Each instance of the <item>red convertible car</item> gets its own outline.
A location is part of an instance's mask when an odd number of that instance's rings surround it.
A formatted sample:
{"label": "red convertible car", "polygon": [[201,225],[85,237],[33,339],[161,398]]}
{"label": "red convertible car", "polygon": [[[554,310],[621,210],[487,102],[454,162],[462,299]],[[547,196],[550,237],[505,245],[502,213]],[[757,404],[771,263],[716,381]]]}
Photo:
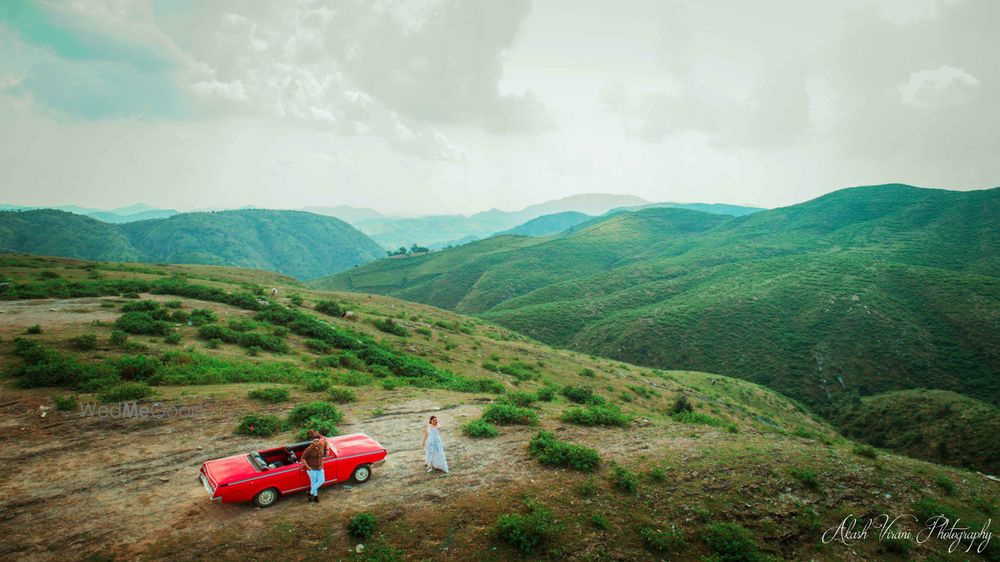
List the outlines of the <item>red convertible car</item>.
{"label": "red convertible car", "polygon": [[[200,470],[199,479],[213,501],[230,502],[253,501],[258,507],[267,507],[275,503],[280,496],[309,489],[309,478],[298,457],[311,442],[307,441],[204,462]],[[360,484],[369,480],[372,468],[383,464],[387,451],[375,440],[363,433],[327,438],[332,453],[324,458],[325,485],[351,480]]]}

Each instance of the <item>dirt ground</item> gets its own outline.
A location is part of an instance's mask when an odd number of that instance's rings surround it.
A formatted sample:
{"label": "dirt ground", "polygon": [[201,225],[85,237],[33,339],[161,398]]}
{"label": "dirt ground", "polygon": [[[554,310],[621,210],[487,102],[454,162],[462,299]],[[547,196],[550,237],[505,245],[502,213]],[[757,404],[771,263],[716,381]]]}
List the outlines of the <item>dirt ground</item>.
{"label": "dirt ground", "polygon": [[[134,557],[151,541],[162,541],[166,535],[195,529],[209,537],[215,528],[242,524],[249,531],[287,518],[305,503],[301,494],[284,498],[272,507],[261,511],[250,504],[221,504],[210,502],[196,475],[203,461],[275,445],[281,439],[260,440],[232,434],[235,419],[252,406],[242,399],[215,399],[206,402],[202,418],[164,420],[81,417],[79,412],[49,412],[42,418],[39,407],[48,401],[40,394],[12,389],[0,404],[0,441],[4,452],[0,460],[0,532],[4,537],[0,556],[30,560],[86,551],[106,545]],[[341,426],[344,433],[364,432],[379,440],[390,452],[385,465],[375,470],[372,480],[362,485],[339,485],[323,490],[327,500],[313,508],[338,513],[401,504],[417,509],[448,497],[479,493],[514,482],[533,482],[541,477],[537,463],[529,462],[526,444],[530,436],[528,430],[507,427],[499,438],[478,442],[460,434],[459,425],[480,415],[481,404],[465,404],[444,409],[434,400],[419,398],[385,406],[382,416],[350,420]],[[422,469],[421,431],[430,413],[439,416],[452,474],[428,473]],[[664,437],[642,429],[627,433],[608,431],[617,441],[602,444],[608,454],[635,454],[667,443]],[[197,400],[170,400],[173,405],[195,405]],[[681,438],[668,445],[685,447]],[[581,430],[574,438],[589,441]]]}

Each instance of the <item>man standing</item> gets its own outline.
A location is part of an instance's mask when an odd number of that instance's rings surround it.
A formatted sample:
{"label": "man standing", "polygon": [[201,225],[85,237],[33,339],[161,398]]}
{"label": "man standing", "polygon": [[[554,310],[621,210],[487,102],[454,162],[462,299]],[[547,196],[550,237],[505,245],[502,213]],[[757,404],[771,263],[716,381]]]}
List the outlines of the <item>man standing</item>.
{"label": "man standing", "polygon": [[324,448],[319,437],[314,436],[312,442],[303,452],[301,458],[307,472],[310,482],[310,490],[307,500],[313,502],[318,502],[318,491],[324,481],[324,472],[322,467],[322,463],[324,454]]}

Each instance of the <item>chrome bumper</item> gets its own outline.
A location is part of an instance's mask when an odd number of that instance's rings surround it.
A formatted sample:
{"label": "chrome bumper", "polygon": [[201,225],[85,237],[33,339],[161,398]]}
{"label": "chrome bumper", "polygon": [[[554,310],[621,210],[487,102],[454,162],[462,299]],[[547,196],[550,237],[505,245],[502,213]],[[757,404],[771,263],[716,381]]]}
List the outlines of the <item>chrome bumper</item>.
{"label": "chrome bumper", "polygon": [[382,459],[371,464],[372,467],[378,467],[382,466],[385,462],[385,459]]}

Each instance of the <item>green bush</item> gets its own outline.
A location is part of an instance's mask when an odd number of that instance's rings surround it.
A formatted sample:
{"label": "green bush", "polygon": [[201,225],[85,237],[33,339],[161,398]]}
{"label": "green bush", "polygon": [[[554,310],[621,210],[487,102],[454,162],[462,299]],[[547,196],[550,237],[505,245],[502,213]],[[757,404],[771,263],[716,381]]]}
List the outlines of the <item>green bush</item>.
{"label": "green bush", "polygon": [[373,382],[373,378],[367,374],[359,371],[349,371],[345,372],[333,373],[332,379],[339,383],[347,386],[356,387],[365,386]]}
{"label": "green bush", "polygon": [[551,402],[555,396],[555,392],[553,388],[547,386],[539,388],[536,392],[536,400],[543,402]]}
{"label": "green bush", "polygon": [[340,317],[344,314],[345,310],[340,304],[330,300],[322,300],[316,302],[314,306],[315,310],[329,316]]}
{"label": "green bush", "polygon": [[680,394],[675,400],[671,408],[671,414],[681,414],[687,412],[693,412],[693,406],[686,394]]}
{"label": "green bush", "polygon": [[25,331],[26,334],[35,335],[40,334],[42,333],[42,329],[38,323],[27,328]]}
{"label": "green bush", "polygon": [[127,343],[128,339],[128,334],[121,330],[114,330],[111,334],[110,338],[110,342],[116,346],[123,346]]}
{"label": "green bush", "polygon": [[333,348],[329,343],[323,340],[313,339],[307,339],[304,343],[307,348],[316,353],[321,354],[329,353]]}
{"label": "green bush", "polygon": [[148,312],[126,312],[115,321],[116,328],[130,334],[165,336],[171,332],[171,325],[167,322],[156,319]]}
{"label": "green bush", "polygon": [[631,417],[616,407],[606,405],[596,406],[592,405],[584,407],[574,407],[567,410],[562,416],[562,420],[568,423],[586,426],[604,426],[623,427],[628,426],[631,421]]}
{"label": "green bush", "polygon": [[305,421],[302,426],[296,434],[297,441],[304,441],[309,438],[308,434],[309,430],[314,430],[325,436],[334,436],[339,434],[339,430],[337,427],[337,421],[330,419],[325,419],[314,417]]}
{"label": "green bush", "polygon": [[584,368],[578,373],[582,376],[590,378],[595,378],[596,374],[594,370],[589,368]]}
{"label": "green bush", "polygon": [[76,395],[59,396],[57,395],[52,397],[57,411],[66,411],[75,410],[78,404]]}
{"label": "green bush", "polygon": [[706,535],[705,542],[716,555],[716,559],[722,562],[749,562],[765,559],[758,551],[759,548],[750,531],[735,523],[715,523],[710,526]]}
{"label": "green bush", "polygon": [[356,396],[354,392],[347,388],[333,387],[329,389],[330,396],[330,400],[340,404],[352,402],[356,400]]}
{"label": "green bush", "polygon": [[694,411],[690,412],[684,412],[676,413],[671,416],[673,420],[681,423],[705,425],[722,428],[732,433],[737,433],[737,427],[733,424],[706,414],[699,412]]}
{"label": "green bush", "polygon": [[482,361],[481,365],[483,369],[493,372],[499,372],[499,365],[494,362],[486,361]]}
{"label": "green bush", "polygon": [[639,478],[637,474],[618,464],[614,464],[612,468],[612,482],[615,487],[627,493],[633,494],[638,491]]}
{"label": "green bush", "polygon": [[122,382],[106,387],[98,393],[98,398],[104,402],[120,402],[138,400],[145,398],[153,394],[153,389],[147,384],[143,382]]}
{"label": "green bush", "polygon": [[654,482],[661,483],[667,481],[667,475],[666,471],[661,467],[654,467],[647,472],[647,477]]}
{"label": "green bush", "polygon": [[75,337],[70,340],[72,345],[79,350],[84,351],[89,351],[95,349],[97,345],[97,336],[94,334],[84,334],[79,336]]}
{"label": "green bush", "polygon": [[367,512],[363,512],[357,514],[352,517],[348,525],[348,531],[354,537],[361,540],[367,540],[374,534],[377,524],[377,519],[374,514]]}
{"label": "green bush", "polygon": [[602,515],[598,514],[593,514],[591,517],[591,521],[594,527],[600,530],[606,530],[610,529],[611,525],[609,520]]}
{"label": "green bush", "polygon": [[329,389],[330,381],[322,376],[311,376],[306,378],[305,377],[304,385],[306,390],[310,392],[323,392]]}
{"label": "green bush", "polygon": [[553,538],[557,530],[554,518],[550,510],[542,504],[531,500],[527,500],[528,514],[503,514],[498,518],[496,529],[498,538],[504,542],[516,548],[524,554],[531,554],[535,552]]}
{"label": "green bush", "polygon": [[652,550],[662,553],[668,553],[675,552],[686,545],[684,534],[672,526],[669,530],[660,530],[649,527],[640,527],[639,534],[646,547]]}
{"label": "green bush", "polygon": [[172,309],[178,309],[182,307],[182,301],[178,300],[168,300],[163,303],[164,307]]}
{"label": "green bush", "polygon": [[284,430],[284,425],[280,419],[273,415],[248,414],[241,417],[240,422],[236,431],[241,434],[259,436],[269,436]]}
{"label": "green bush", "polygon": [[139,300],[124,304],[122,307],[122,312],[149,312],[158,310],[161,306],[156,301],[146,300]]}
{"label": "green bush", "polygon": [[462,426],[462,431],[467,435],[474,438],[490,438],[498,436],[499,432],[494,426],[482,419],[479,419],[468,422]]}
{"label": "green bush", "polygon": [[178,345],[181,341],[181,334],[175,332],[168,335],[164,338],[164,342],[171,345]]}
{"label": "green bush", "polygon": [[872,459],[876,459],[878,455],[878,450],[870,446],[861,444],[856,444],[853,448],[852,452],[857,455],[868,458]]}
{"label": "green bush", "polygon": [[395,335],[402,337],[408,337],[410,334],[408,330],[402,326],[398,324],[391,318],[387,318],[383,319],[376,319],[372,324],[380,331]]}
{"label": "green bush", "polygon": [[575,488],[582,498],[590,498],[597,494],[598,486],[592,475]]}
{"label": "green bush", "polygon": [[579,445],[558,440],[551,432],[541,431],[534,436],[529,443],[529,450],[532,456],[544,465],[566,467],[585,472],[592,472],[600,466],[600,456],[595,450]]}
{"label": "green bush", "polygon": [[958,519],[958,515],[955,510],[936,501],[928,497],[924,496],[912,503],[912,507],[921,525],[925,524],[934,517],[943,516],[954,522]]}
{"label": "green bush", "polygon": [[594,393],[593,389],[589,387],[566,386],[562,389],[561,393],[568,399],[573,402],[580,404],[603,405],[605,402],[604,398]]}
{"label": "green bush", "polygon": [[788,470],[789,474],[801,482],[806,487],[813,490],[818,490],[820,487],[817,474],[815,471],[806,468],[796,467],[790,467]]}
{"label": "green bush", "polygon": [[296,427],[301,426],[308,421],[313,420],[321,420],[339,424],[343,419],[343,415],[333,403],[317,401],[309,403],[295,406],[288,415],[288,422],[290,426]]}
{"label": "green bush", "polygon": [[207,309],[195,309],[190,312],[189,321],[195,326],[201,326],[217,322],[217,316],[214,311]]}
{"label": "green bush", "polygon": [[501,425],[534,425],[537,421],[537,415],[533,410],[505,403],[493,403],[486,407],[482,415],[482,419],[489,422]]}
{"label": "green bush", "polygon": [[157,359],[144,355],[126,355],[113,360],[113,364],[119,375],[124,381],[146,381],[154,377],[159,371],[161,364]]}
{"label": "green bush", "polygon": [[957,489],[955,482],[943,475],[939,475],[934,481],[935,484],[943,490],[949,495],[953,495],[956,493]]}
{"label": "green bush", "polygon": [[248,397],[251,399],[271,403],[278,403],[288,401],[290,398],[290,394],[287,389],[279,387],[270,387],[268,388],[262,388],[254,389],[248,392]]}

